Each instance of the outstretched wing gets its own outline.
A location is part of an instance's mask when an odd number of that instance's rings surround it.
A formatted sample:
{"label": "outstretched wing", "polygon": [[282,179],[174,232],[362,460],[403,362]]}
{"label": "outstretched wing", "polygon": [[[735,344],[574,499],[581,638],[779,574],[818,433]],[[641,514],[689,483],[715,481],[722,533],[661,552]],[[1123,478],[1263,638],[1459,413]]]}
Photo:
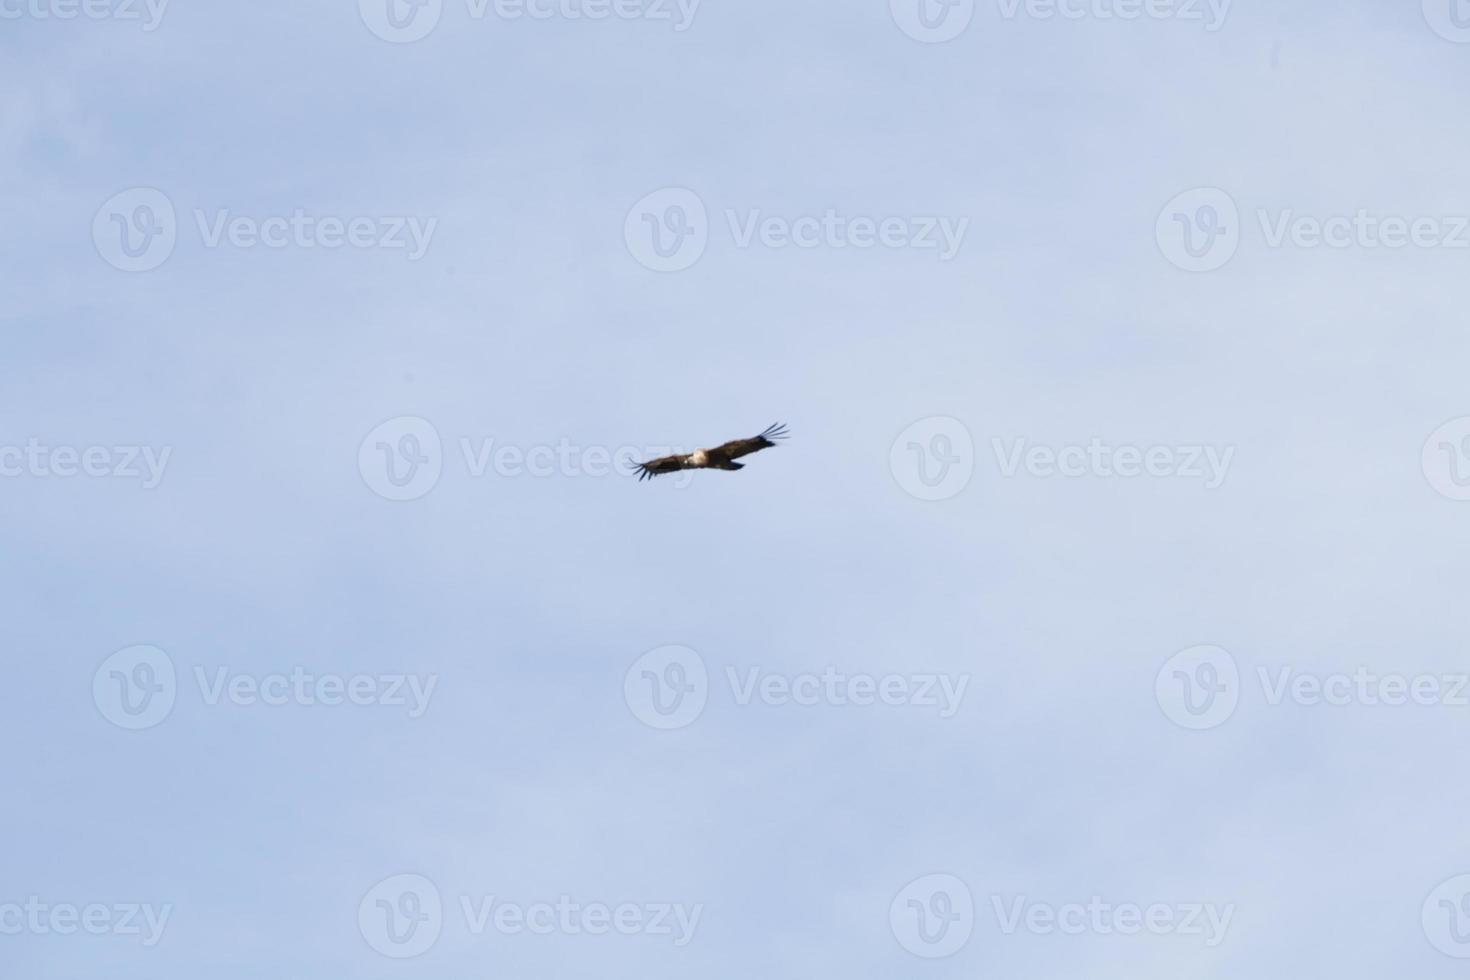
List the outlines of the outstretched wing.
{"label": "outstretched wing", "polygon": [[640,463],[635,463],[634,469],[639,475],[639,481],[652,478],[658,475],[674,472],[687,468],[689,455],[671,455]]}
{"label": "outstretched wing", "polygon": [[778,423],[769,427],[759,435],[752,438],[731,441],[708,451],[709,458],[714,461],[730,461],[776,445],[778,441],[787,437],[786,425]]}

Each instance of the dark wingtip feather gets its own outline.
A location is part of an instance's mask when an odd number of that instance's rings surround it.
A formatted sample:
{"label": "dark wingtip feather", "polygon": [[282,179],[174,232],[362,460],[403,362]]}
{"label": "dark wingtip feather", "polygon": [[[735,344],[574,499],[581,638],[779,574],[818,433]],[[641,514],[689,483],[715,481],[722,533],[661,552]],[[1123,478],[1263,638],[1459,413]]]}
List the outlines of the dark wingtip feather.
{"label": "dark wingtip feather", "polygon": [[761,438],[774,441],[787,438],[788,432],[786,425],[783,423],[777,423],[770,426],[761,434]]}

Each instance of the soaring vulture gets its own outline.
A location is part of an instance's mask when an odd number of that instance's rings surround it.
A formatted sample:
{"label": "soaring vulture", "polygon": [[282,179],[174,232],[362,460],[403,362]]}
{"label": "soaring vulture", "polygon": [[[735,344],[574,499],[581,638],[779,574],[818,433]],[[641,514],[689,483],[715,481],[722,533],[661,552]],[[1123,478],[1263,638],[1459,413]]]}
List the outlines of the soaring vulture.
{"label": "soaring vulture", "polygon": [[664,474],[687,469],[716,469],[730,471],[741,470],[745,464],[734,462],[739,458],[776,445],[778,441],[787,437],[786,426],[780,423],[771,426],[755,437],[731,441],[712,449],[701,449],[689,454],[667,456],[635,464],[640,481]]}

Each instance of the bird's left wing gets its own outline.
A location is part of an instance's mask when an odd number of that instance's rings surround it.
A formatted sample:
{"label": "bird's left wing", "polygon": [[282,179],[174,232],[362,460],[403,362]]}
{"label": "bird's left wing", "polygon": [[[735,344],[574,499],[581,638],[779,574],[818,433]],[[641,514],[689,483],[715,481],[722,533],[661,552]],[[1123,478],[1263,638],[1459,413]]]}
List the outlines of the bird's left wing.
{"label": "bird's left wing", "polygon": [[685,469],[688,459],[688,455],[671,455],[644,462],[634,464],[634,469],[639,475],[639,481],[652,478],[656,476]]}
{"label": "bird's left wing", "polygon": [[746,439],[730,441],[710,451],[709,455],[714,458],[733,460],[776,445],[778,441],[786,438],[787,434],[786,426],[778,423],[769,427],[759,435]]}

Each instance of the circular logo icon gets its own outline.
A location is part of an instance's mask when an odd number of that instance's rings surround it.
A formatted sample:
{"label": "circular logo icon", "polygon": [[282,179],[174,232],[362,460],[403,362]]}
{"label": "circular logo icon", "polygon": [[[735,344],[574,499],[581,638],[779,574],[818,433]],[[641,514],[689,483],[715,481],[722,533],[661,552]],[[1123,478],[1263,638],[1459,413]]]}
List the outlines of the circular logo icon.
{"label": "circular logo icon", "polygon": [[1422,451],[1421,464],[1424,475],[1433,489],[1450,500],[1463,501],[1470,500],[1470,417],[1463,417],[1451,421],[1440,427],[1427,439]]}
{"label": "circular logo icon", "polygon": [[652,650],[639,657],[626,672],[624,682],[624,698],[633,715],[645,724],[658,730],[672,730],[687,727],[701,715],[707,703],[709,683],[705,664],[697,652],[685,646],[669,645]]}
{"label": "circular logo icon", "polygon": [[142,187],[123,191],[108,199],[95,213],[92,232],[94,244],[100,257],[114,267],[125,272],[146,272],[157,268],[171,256],[177,243],[177,223],[175,210],[169,198],[158,189]]}
{"label": "circular logo icon", "polygon": [[894,21],[901,30],[911,38],[926,43],[942,43],[956,38],[968,28],[974,16],[975,0],[890,0],[890,8]]}
{"label": "circular logo icon", "polygon": [[1460,959],[1470,958],[1470,874],[1463,874],[1448,879],[1435,888],[1426,899],[1421,910],[1421,922],[1426,938],[1435,949],[1448,956]]}
{"label": "circular logo icon", "polygon": [[363,480],[372,491],[387,500],[400,502],[421,499],[436,486],[442,473],[443,459],[441,439],[436,429],[429,421],[418,417],[404,416],[383,422],[365,437],[359,448],[358,464]]}
{"label": "circular logo icon", "polygon": [[1232,655],[1220,646],[1200,645],[1183,650],[1172,656],[1156,675],[1155,698],[1166,717],[1184,729],[1205,730],[1217,727],[1228,721],[1235,711],[1240,697],[1240,679],[1237,665]]}
{"label": "circular logo icon", "polygon": [[1443,38],[1453,42],[1463,44],[1470,43],[1470,0],[1423,0],[1423,10],[1426,21],[1434,32]]}
{"label": "circular logo icon", "polygon": [[1221,268],[1233,258],[1240,244],[1241,232],[1238,207],[1231,196],[1221,189],[1206,187],[1187,191],[1175,197],[1160,212],[1156,225],[1156,238],[1162,254],[1176,267],[1192,272],[1209,272]]}
{"label": "circular logo icon", "polygon": [[423,954],[435,945],[442,931],[443,913],[441,896],[435,884],[423,875],[401,874],[386,879],[374,886],[361,900],[358,912],[359,930],[369,946],[384,956],[396,959],[412,958]]}
{"label": "circular logo icon", "polygon": [[624,237],[629,253],[643,266],[656,272],[676,272],[690,268],[703,256],[709,240],[709,227],[705,203],[695,192],[684,188],[665,188],[645,196],[632,207],[625,220]]}
{"label": "circular logo icon", "polygon": [[957,877],[947,874],[931,874],[913,880],[897,894],[890,905],[890,927],[898,943],[911,954],[925,959],[936,959],[951,956],[965,946],[972,935],[975,919],[973,899],[968,886]]}
{"label": "circular logo icon", "polygon": [[176,701],[177,683],[174,664],[166,652],[152,645],[136,645],[114,652],[98,667],[93,680],[93,699],[100,713],[116,726],[129,730],[141,730],[151,728],[161,723],[170,715]]}
{"label": "circular logo icon", "polygon": [[911,424],[896,438],[890,449],[890,469],[899,486],[912,496],[925,501],[939,501],[955,497],[967,487],[973,475],[975,458],[973,439],[967,427],[957,419],[946,417],[928,417]]}
{"label": "circular logo icon", "polygon": [[436,27],[442,14],[443,0],[359,0],[359,9],[361,18],[370,31],[378,37],[392,43],[412,43],[427,37]]}

